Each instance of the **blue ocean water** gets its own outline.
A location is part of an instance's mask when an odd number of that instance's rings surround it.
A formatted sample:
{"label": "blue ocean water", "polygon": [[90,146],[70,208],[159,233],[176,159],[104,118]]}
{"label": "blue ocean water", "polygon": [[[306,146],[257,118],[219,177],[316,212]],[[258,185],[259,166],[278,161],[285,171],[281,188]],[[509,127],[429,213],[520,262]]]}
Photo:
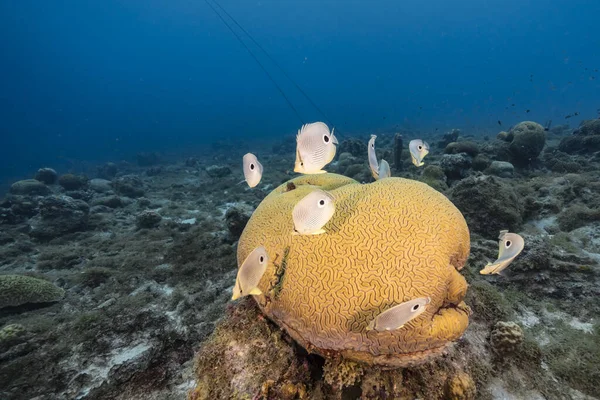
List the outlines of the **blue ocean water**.
{"label": "blue ocean water", "polygon": [[[577,125],[581,119],[596,118],[600,104],[600,28],[598,24],[600,4],[597,0],[415,1],[264,0],[256,1],[221,0],[221,5],[245,27],[327,115],[340,132],[350,134],[385,128],[428,131],[458,128],[475,134],[494,133],[524,119]],[[0,2],[0,55],[0,109],[2,135],[0,179],[27,176],[46,164],[63,171],[83,162],[129,159],[139,151],[189,151],[223,138],[277,137],[297,131],[300,121],[269,79],[204,1],[85,1],[45,2],[25,0]],[[291,99],[304,122],[324,119],[246,37],[246,41]]]}

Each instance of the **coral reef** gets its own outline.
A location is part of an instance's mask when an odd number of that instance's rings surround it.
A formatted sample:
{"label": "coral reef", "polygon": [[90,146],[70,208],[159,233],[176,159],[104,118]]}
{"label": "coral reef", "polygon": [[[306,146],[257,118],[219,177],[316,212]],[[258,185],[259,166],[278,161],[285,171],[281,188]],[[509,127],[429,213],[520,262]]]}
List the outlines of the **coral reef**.
{"label": "coral reef", "polygon": [[[396,178],[383,179],[368,185],[361,185],[348,178],[332,174],[293,178],[293,189],[286,183],[272,191],[257,208],[242,235],[238,247],[238,261],[243,260],[256,247],[264,245],[272,260],[259,286],[264,295],[254,297],[263,311],[308,350],[331,357],[336,354],[352,360],[394,366],[420,363],[438,354],[461,335],[468,325],[469,309],[461,302],[466,290],[465,280],[459,272],[469,252],[469,233],[462,215],[444,196],[419,182]],[[310,236],[293,236],[291,210],[298,200],[315,188],[326,190],[336,197],[336,213],[325,227],[327,234]],[[414,319],[402,329],[388,332],[365,331],[369,322],[390,306],[421,296],[429,296],[432,302],[421,318]],[[374,295],[364,297],[363,290],[367,290]],[[404,243],[396,248],[388,243]],[[428,279],[419,278],[424,273]]]}
{"label": "coral reef", "polygon": [[480,150],[478,144],[474,142],[470,141],[461,141],[459,142],[452,142],[447,145],[444,150],[446,154],[454,154],[465,153],[472,157],[478,156]]}
{"label": "coral reef", "polygon": [[45,184],[50,185],[51,185],[57,182],[58,176],[57,172],[53,169],[51,168],[40,168],[36,173],[34,179],[35,179]]}
{"label": "coral reef", "polygon": [[494,175],[503,178],[509,178],[513,177],[514,173],[514,167],[511,163],[503,161],[494,161],[486,168],[485,173],[489,175]]}
{"label": "coral reef", "polygon": [[18,306],[30,303],[42,303],[58,301],[63,297],[65,293],[63,289],[57,287],[48,281],[28,276],[16,275],[0,275],[0,308],[11,306]]}
{"label": "coral reef", "polygon": [[10,190],[11,193],[17,195],[35,195],[42,196],[50,194],[50,189],[43,183],[38,180],[32,179],[17,181],[11,185]]}
{"label": "coral reef", "polygon": [[139,177],[131,175],[127,175],[118,178],[113,182],[113,186],[115,191],[119,194],[125,196],[133,198],[138,198],[144,196],[145,192],[143,183]]}
{"label": "coral reef", "polygon": [[510,322],[498,321],[494,326],[490,334],[490,344],[492,347],[494,352],[501,357],[505,357],[513,353],[519,349],[524,340],[522,328],[514,322]]}
{"label": "coral reef", "polygon": [[[473,398],[483,399],[504,398],[599,398],[600,361],[600,262],[600,187],[597,120],[583,122],[573,134],[569,126],[555,126],[546,132],[546,145],[537,160],[515,165],[512,175],[495,172],[499,160],[514,163],[511,147],[515,131],[507,132],[502,140],[458,133],[445,136],[403,129],[401,137],[421,137],[436,145],[423,169],[413,167],[407,149],[394,149],[394,130],[377,132],[377,157],[390,161],[400,156],[394,175],[421,181],[446,194],[462,209],[472,231],[470,258],[461,273],[470,285],[464,300],[472,310],[468,329],[439,357],[420,365],[395,368],[348,360],[335,351],[319,356],[317,350],[265,317],[253,298],[228,304],[235,276],[237,236],[253,211],[274,187],[290,199],[327,177],[303,177],[300,184],[291,183],[295,136],[283,135],[273,147],[279,154],[259,150],[267,166],[260,186],[251,190],[241,184],[241,156],[257,147],[224,139],[205,151],[162,160],[159,166],[141,166],[123,161],[98,165],[62,163],[56,167],[95,178],[75,189],[65,189],[45,177],[10,193],[10,182],[3,182],[8,194],[0,202],[0,268],[3,274],[44,277],[66,293],[59,301],[4,307],[0,313],[0,398],[7,399],[176,399],[189,394],[210,399],[432,399]],[[376,252],[387,266],[404,248],[391,228],[375,223],[383,232],[362,229],[356,256],[346,247],[319,247],[307,256],[310,264],[339,250],[345,260]],[[286,234],[264,285],[274,285],[271,294],[276,304],[297,279],[291,257],[308,243],[317,243],[325,237],[290,237]],[[525,238],[525,249],[500,276],[481,276],[478,270],[498,256],[498,230],[509,228]],[[357,155],[341,151],[329,168],[375,187],[365,155],[367,131],[347,147]],[[476,143],[480,153],[474,156],[450,146],[448,150],[471,160],[471,168],[449,180],[440,165],[445,148],[451,143]],[[512,354],[494,352],[491,332],[498,321],[514,321],[522,330],[522,342]],[[338,315],[343,304],[369,302],[371,292],[360,287],[361,296],[354,296],[340,286],[324,302]],[[379,214],[389,203],[356,195],[370,211],[343,213],[356,226],[371,225],[369,213]],[[137,229],[136,217],[147,209],[162,217],[160,223],[152,229]],[[417,195],[403,187],[394,189],[421,204],[443,196],[425,189]],[[416,209],[410,213],[415,225],[437,216]],[[305,282],[306,292],[321,294],[323,279]],[[215,164],[231,171],[215,179],[204,168]],[[439,292],[455,290],[443,278],[434,284]],[[356,183],[343,177],[347,183],[332,191],[348,192]],[[374,308],[350,322],[367,316],[363,323],[380,310]],[[427,225],[450,236],[457,234],[438,225]],[[440,312],[464,307],[448,302]],[[198,349],[197,374],[193,373],[193,357]],[[346,223],[335,222],[329,227],[334,232]],[[17,179],[27,179],[40,165]],[[416,329],[418,318],[404,328]],[[273,318],[288,321],[289,314]]]}
{"label": "coral reef", "polygon": [[156,212],[150,210],[146,210],[137,215],[136,220],[136,226],[140,229],[148,229],[155,228],[159,225],[162,220],[161,215]]}
{"label": "coral reef", "polygon": [[475,383],[471,377],[467,373],[459,372],[459,373],[449,378],[446,384],[446,388],[445,399],[450,400],[471,400],[475,399],[476,394],[476,390]]}
{"label": "coral reef", "polygon": [[515,192],[513,188],[496,177],[488,176],[472,176],[459,182],[451,189],[450,198],[455,205],[464,215],[470,230],[489,238],[495,238],[500,230],[506,229],[517,231],[522,223],[523,204],[521,199]]}
{"label": "coral reef", "polygon": [[88,182],[88,177],[81,175],[67,174],[63,174],[58,179],[58,184],[66,190],[78,190],[83,188],[87,186]]}
{"label": "coral reef", "polygon": [[19,324],[9,324],[4,326],[0,330],[0,353],[1,353],[7,350],[12,346],[22,341],[22,337],[26,332],[25,328]]}
{"label": "coral reef", "polygon": [[600,119],[595,119],[593,120],[588,120],[582,121],[578,129],[575,130],[572,135],[562,139],[558,147],[560,151],[571,154],[589,154],[600,150]]}
{"label": "coral reef", "polygon": [[351,361],[344,360],[339,358],[335,359],[327,358],[323,368],[323,375],[324,381],[335,389],[340,390],[346,387],[355,385],[361,378],[364,373],[363,367],[361,364]]}
{"label": "coral reef", "polygon": [[448,188],[447,182],[447,178],[442,168],[436,165],[428,165],[423,169],[423,173],[420,180],[435,189],[442,192]]}
{"label": "coral reef", "polygon": [[69,233],[85,230],[88,224],[89,214],[89,208],[88,204],[81,200],[74,199],[67,196],[49,196],[42,199],[39,204],[39,214],[31,219],[31,236],[36,238],[45,240],[54,238]]}
{"label": "coral reef", "polygon": [[209,176],[213,178],[222,178],[231,174],[231,170],[228,166],[216,165],[213,165],[206,167],[206,171]]}
{"label": "coral reef", "polygon": [[303,391],[302,385],[310,376],[311,372],[306,361],[294,356],[294,350],[282,336],[281,331],[274,329],[262,318],[251,300],[245,298],[239,306],[229,309],[227,318],[216,329],[210,339],[201,348],[196,357],[196,373],[198,377],[195,389],[189,395],[188,400],[237,399],[251,398],[262,394],[263,398],[282,399],[285,393]]}
{"label": "coral reef", "polygon": [[458,129],[452,129],[451,131],[444,133],[444,134],[441,140],[438,144],[438,147],[443,148],[447,147],[450,143],[455,142],[457,141],[460,135],[460,130]]}
{"label": "coral reef", "polygon": [[253,208],[247,205],[240,204],[235,206],[228,209],[225,215],[226,224],[229,231],[232,237],[236,240],[240,237],[245,227],[253,212]]}
{"label": "coral reef", "polygon": [[98,193],[107,193],[112,191],[112,185],[110,181],[105,179],[95,178],[96,179],[91,179],[89,182],[89,188],[94,191]]}
{"label": "coral reef", "polygon": [[343,153],[349,153],[353,156],[362,159],[367,152],[367,143],[358,139],[352,138],[350,139],[346,139],[341,142],[338,147],[336,152],[341,155]]}
{"label": "coral reef", "polygon": [[345,152],[340,154],[338,158],[336,171],[341,174],[354,179],[361,182],[369,182],[373,180],[372,176],[368,167],[364,160],[354,156],[350,152]]}
{"label": "coral reef", "polygon": [[491,164],[492,160],[487,156],[483,154],[478,154],[477,156],[473,158],[472,165],[473,169],[476,171],[483,171]]}
{"label": "coral reef", "polygon": [[544,165],[553,172],[564,173],[575,173],[580,172],[587,163],[585,160],[580,159],[576,159],[564,152],[549,147],[544,151],[543,158]]}
{"label": "coral reef", "polygon": [[537,123],[529,121],[524,121],[512,127],[509,133],[512,138],[509,149],[512,163],[516,165],[524,166],[528,165],[538,157],[544,147],[546,138],[544,127]]}
{"label": "coral reef", "polygon": [[459,153],[457,154],[445,154],[441,157],[440,162],[440,166],[449,180],[458,180],[466,177],[469,170],[471,168],[472,162],[471,158],[465,153]]}

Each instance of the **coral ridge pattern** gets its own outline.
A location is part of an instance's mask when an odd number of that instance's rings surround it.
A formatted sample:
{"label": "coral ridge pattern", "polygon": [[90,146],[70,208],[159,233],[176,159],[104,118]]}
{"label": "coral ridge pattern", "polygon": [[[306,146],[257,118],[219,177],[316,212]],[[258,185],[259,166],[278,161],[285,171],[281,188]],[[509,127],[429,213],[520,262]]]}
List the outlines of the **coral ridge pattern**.
{"label": "coral ridge pattern", "polygon": [[[259,285],[263,294],[254,297],[264,313],[282,327],[307,350],[326,356],[340,356],[358,361],[389,366],[406,366],[421,363],[440,353],[453,341],[459,338],[467,327],[470,310],[462,301],[467,289],[466,281],[459,272],[468,257],[470,245],[469,231],[462,215],[445,196],[421,182],[399,178],[387,178],[368,184],[360,184],[349,178],[333,174],[302,176],[280,186],[271,192],[257,208],[242,234],[238,247],[238,266],[257,246],[265,246],[271,262]],[[329,191],[336,199],[336,212],[324,228],[327,233],[319,235],[293,235],[292,209],[299,200],[316,188]],[[419,297],[431,297],[431,302],[424,313],[397,330],[380,332],[366,330],[368,324],[380,313],[398,304]]]}

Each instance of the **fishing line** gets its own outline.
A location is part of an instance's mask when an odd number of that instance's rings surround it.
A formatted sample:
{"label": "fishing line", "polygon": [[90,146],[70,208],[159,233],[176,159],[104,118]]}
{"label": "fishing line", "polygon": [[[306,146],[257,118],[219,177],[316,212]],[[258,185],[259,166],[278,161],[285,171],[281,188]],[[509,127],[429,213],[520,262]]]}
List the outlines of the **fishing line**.
{"label": "fishing line", "polygon": [[306,93],[286,72],[283,67],[278,64],[275,59],[271,57],[269,53],[254,39],[252,35],[241,26],[234,17],[233,17],[221,6],[217,0],[212,0],[237,26],[241,30],[247,35],[250,39],[267,57],[284,75],[299,91],[310,103],[324,118],[331,126],[330,120],[327,116],[312,100]]}
{"label": "fishing line", "polygon": [[270,74],[241,38],[225,20],[213,6],[208,0],[205,0],[206,4],[211,8],[220,19],[234,35],[237,39],[244,47],[265,73],[271,81],[276,87],[287,103],[294,112],[302,124],[304,125],[304,121],[297,110],[293,105],[280,86],[278,85]]}

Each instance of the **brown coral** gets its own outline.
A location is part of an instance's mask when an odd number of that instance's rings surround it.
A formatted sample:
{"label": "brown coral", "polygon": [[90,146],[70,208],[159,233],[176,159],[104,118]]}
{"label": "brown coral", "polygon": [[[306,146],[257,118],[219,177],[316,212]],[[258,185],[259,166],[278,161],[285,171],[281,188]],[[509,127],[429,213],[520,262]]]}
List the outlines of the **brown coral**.
{"label": "brown coral", "polygon": [[476,393],[476,389],[475,384],[473,380],[466,372],[460,371],[455,375],[449,378],[446,384],[446,389],[445,398],[448,400],[471,400],[475,398]]}
{"label": "brown coral", "polygon": [[[446,197],[422,183],[399,178],[388,178],[364,186],[351,179],[332,174],[296,177],[292,191],[286,182],[273,191],[258,207],[241,236],[238,248],[238,264],[255,248],[264,245],[272,261],[258,286],[264,294],[254,297],[262,310],[306,349],[327,356],[341,356],[356,361],[393,366],[402,366],[420,363],[442,352],[449,343],[461,336],[468,324],[469,310],[462,301],[468,285],[458,271],[462,268],[469,252],[469,233],[464,218]],[[329,191],[336,197],[336,213],[324,228],[328,233],[321,235],[293,236],[292,209],[298,200],[317,187]],[[408,323],[404,328],[389,332],[366,331],[367,324],[384,310],[408,300],[429,295],[431,303],[422,315]]]}
{"label": "brown coral", "polygon": [[521,345],[524,339],[522,330],[519,325],[513,322],[506,322],[500,321],[495,324],[490,336],[490,343],[495,353],[500,356],[508,355],[515,352]]}

